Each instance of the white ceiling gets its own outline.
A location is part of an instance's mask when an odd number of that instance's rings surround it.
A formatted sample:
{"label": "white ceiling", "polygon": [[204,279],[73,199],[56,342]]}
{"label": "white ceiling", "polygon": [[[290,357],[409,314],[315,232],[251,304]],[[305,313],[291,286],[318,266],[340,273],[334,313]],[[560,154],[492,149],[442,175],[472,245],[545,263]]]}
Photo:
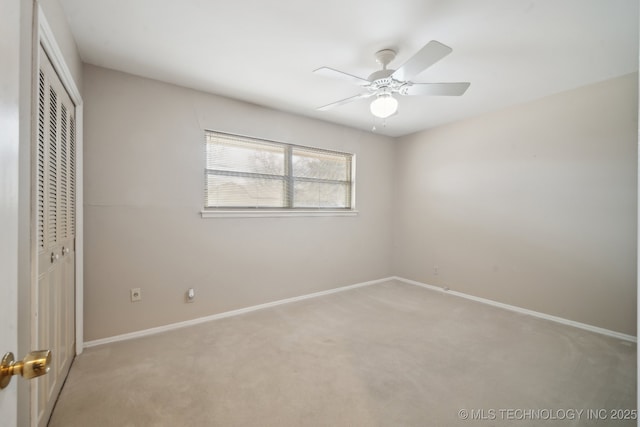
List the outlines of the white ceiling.
{"label": "white ceiling", "polygon": [[83,60],[88,63],[160,80],[277,109],[368,130],[375,124],[366,99],[325,112],[316,111],[317,107],[360,93],[356,85],[313,74],[314,69],[326,66],[365,78],[379,67],[373,53],[384,48],[394,48],[399,54],[388,68],[397,68],[430,40],[437,40],[453,48],[452,53],[413,80],[420,82],[470,81],[472,85],[463,97],[401,97],[398,114],[386,120],[386,127],[377,119],[377,132],[393,136],[399,136],[625,74],[638,70],[638,0],[306,0],[59,0],[66,14]]}

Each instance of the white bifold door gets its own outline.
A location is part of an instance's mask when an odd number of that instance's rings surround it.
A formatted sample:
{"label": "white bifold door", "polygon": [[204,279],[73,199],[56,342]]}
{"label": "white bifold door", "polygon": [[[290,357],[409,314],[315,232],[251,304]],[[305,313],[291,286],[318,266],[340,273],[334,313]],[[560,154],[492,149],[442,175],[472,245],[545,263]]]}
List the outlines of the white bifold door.
{"label": "white bifold door", "polygon": [[32,292],[32,306],[34,318],[32,334],[32,348],[52,350],[51,370],[48,374],[32,381],[31,404],[31,425],[46,426],[56,400],[75,354],[75,257],[76,213],[76,136],[75,107],[44,50],[40,46],[36,96],[36,140],[34,146],[34,169],[33,193],[34,213],[36,278]]}

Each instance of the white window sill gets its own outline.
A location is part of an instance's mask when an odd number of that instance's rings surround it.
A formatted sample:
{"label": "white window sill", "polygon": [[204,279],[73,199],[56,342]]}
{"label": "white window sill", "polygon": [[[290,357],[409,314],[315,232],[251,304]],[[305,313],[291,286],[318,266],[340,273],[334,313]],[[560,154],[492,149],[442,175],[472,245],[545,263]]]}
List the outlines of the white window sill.
{"label": "white window sill", "polygon": [[311,209],[307,210],[301,209],[277,209],[273,210],[269,209],[258,210],[246,209],[221,209],[219,210],[205,210],[201,211],[202,218],[241,218],[264,217],[330,217],[357,216],[359,212],[356,210],[352,210],[334,209],[336,210],[326,209],[319,210]]}

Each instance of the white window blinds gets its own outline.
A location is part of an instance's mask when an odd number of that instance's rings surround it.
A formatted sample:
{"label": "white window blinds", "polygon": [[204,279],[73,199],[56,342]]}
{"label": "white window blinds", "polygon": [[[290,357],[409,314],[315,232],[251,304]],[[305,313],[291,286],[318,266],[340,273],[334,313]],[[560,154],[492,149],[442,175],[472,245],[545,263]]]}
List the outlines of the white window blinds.
{"label": "white window blinds", "polygon": [[310,209],[352,209],[353,179],[353,154],[332,151],[262,140],[216,132],[206,131],[205,208]]}

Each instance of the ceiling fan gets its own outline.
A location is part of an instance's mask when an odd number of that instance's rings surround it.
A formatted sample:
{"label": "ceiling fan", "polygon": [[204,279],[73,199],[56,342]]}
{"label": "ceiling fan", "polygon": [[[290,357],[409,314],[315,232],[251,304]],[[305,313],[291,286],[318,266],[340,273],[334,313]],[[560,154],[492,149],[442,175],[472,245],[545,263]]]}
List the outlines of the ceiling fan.
{"label": "ceiling fan", "polygon": [[373,115],[380,118],[386,118],[396,113],[399,101],[392,94],[407,96],[421,95],[456,96],[463,95],[470,86],[470,82],[434,83],[415,83],[410,80],[452,52],[451,48],[439,42],[432,40],[423,47],[412,57],[396,70],[387,69],[387,65],[395,58],[396,52],[391,49],[385,49],[378,51],[375,55],[376,60],[383,68],[374,72],[366,79],[327,67],[322,67],[313,71],[317,74],[347,80],[359,85],[364,89],[362,93],[318,108],[318,110],[323,111],[355,101],[376,96],[369,108]]}

